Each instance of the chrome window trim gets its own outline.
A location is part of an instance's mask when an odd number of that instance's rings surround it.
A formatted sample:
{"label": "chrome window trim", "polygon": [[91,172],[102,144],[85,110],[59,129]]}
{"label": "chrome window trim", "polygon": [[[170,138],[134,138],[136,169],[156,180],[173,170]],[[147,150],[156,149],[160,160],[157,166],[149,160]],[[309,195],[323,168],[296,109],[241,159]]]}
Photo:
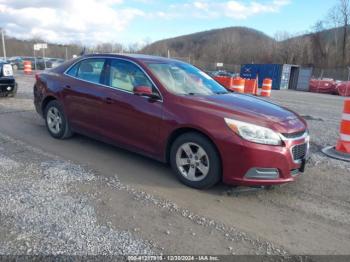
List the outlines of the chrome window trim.
{"label": "chrome window trim", "polygon": [[[159,102],[163,103],[163,97],[158,87],[144,69],[139,65],[133,61],[126,58],[113,57],[107,56],[95,56],[91,57],[87,57],[80,59],[68,67],[63,73],[63,75],[85,82],[109,88],[115,90],[121,91],[125,93],[132,94],[134,95],[134,93],[123,89],[106,85],[89,81],[76,77],[69,75],[67,72],[73,67],[77,64],[85,60],[92,59],[114,59],[129,62],[137,66],[146,76],[149,80],[154,86],[158,92],[160,96]],[[150,98],[145,96],[144,96],[140,96],[148,99]]]}

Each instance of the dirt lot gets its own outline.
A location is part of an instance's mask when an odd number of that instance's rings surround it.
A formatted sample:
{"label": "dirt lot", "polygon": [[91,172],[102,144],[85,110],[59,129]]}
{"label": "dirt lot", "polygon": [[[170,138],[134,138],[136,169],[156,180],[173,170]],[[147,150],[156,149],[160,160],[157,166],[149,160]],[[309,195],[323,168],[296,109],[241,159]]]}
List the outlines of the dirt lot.
{"label": "dirt lot", "polygon": [[299,113],[308,121],[312,139],[312,155],[307,171],[297,182],[265,191],[247,191],[220,185],[208,191],[198,191],[185,187],[177,181],[167,166],[154,161],[79,135],[67,141],[58,141],[51,138],[45,129],[43,120],[37,116],[32,101],[33,76],[18,75],[19,93],[17,98],[0,98],[0,254],[160,254],[312,254],[350,254],[350,164],[326,158],[319,152],[322,147],[336,143],[343,102],[341,97],[290,91],[274,91],[272,100]]}

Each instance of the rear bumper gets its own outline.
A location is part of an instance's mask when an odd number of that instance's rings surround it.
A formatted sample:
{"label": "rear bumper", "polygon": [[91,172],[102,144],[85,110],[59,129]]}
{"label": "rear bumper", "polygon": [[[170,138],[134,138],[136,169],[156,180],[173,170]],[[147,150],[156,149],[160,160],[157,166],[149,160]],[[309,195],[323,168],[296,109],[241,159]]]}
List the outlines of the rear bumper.
{"label": "rear bumper", "polygon": [[34,99],[34,105],[37,112],[40,116],[43,116],[42,107],[43,96],[42,91],[41,93],[37,87],[37,85],[34,85],[33,89]]}
{"label": "rear bumper", "polygon": [[[226,184],[246,186],[259,186],[278,185],[295,181],[304,171],[308,156],[309,146],[309,137],[308,137],[297,140],[286,140],[283,146],[271,146],[256,144],[245,141],[240,141],[240,144],[235,143],[233,139],[225,140],[220,147],[223,165],[223,180]],[[305,145],[306,149],[305,157],[295,160],[293,157],[292,148],[297,145]],[[235,139],[241,139],[236,137]]]}

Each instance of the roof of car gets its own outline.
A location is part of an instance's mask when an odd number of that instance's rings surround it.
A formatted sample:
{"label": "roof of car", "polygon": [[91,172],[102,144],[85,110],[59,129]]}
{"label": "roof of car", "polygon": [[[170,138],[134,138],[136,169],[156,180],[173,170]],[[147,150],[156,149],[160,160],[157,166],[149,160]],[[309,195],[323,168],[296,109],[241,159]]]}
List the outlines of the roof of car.
{"label": "roof of car", "polygon": [[106,53],[102,53],[100,54],[93,54],[85,55],[86,57],[103,56],[115,57],[133,59],[131,60],[136,60],[144,62],[164,62],[162,63],[169,62],[179,62],[179,60],[168,58],[157,56],[148,55],[142,54],[126,54]]}

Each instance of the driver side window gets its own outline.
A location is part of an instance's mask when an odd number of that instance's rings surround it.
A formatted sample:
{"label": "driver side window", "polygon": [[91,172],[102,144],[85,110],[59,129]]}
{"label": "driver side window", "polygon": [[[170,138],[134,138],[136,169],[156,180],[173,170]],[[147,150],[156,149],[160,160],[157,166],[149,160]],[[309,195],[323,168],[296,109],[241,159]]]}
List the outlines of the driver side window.
{"label": "driver side window", "polygon": [[132,63],[124,60],[112,59],[111,62],[110,71],[109,86],[130,92],[133,92],[134,86],[146,86],[153,87],[151,82],[141,69]]}

